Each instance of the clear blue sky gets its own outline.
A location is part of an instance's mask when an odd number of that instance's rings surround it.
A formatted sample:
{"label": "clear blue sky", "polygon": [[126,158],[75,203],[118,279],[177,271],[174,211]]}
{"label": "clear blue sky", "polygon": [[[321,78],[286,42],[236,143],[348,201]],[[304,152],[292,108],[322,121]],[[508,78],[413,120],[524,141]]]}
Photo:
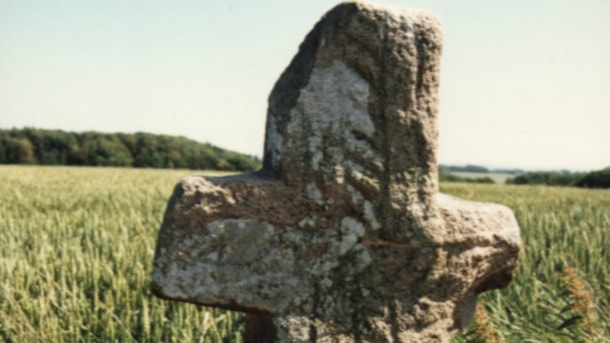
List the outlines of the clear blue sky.
{"label": "clear blue sky", "polygon": [[[267,98],[274,83],[291,59],[306,34],[323,14],[338,1],[237,0],[147,1],[124,0],[88,1],[64,0],[0,0],[0,128],[29,126],[77,131],[131,132],[140,131],[180,135],[250,154],[262,155]],[[445,0],[388,0],[383,3],[405,7],[427,8],[437,13],[444,23],[445,42],[441,76],[440,162],[450,164],[476,164],[534,169],[543,168],[598,169],[610,164],[610,0],[467,1]]]}

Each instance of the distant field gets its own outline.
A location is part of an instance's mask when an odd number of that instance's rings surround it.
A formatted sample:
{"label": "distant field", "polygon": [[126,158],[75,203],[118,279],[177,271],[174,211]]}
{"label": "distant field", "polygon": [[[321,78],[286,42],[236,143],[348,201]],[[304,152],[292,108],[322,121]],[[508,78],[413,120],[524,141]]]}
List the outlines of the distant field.
{"label": "distant field", "polygon": [[462,177],[475,178],[489,177],[497,184],[504,184],[507,178],[513,177],[517,176],[512,174],[496,173],[484,173],[464,172],[452,172],[450,173]]}
{"label": "distant field", "polygon": [[[243,318],[238,314],[156,299],[149,291],[152,258],[156,237],[166,202],[176,182],[184,176],[203,172],[180,170],[145,170],[139,169],[0,166],[0,342],[242,342]],[[522,229],[524,248],[516,279],[507,290],[486,293],[480,300],[487,312],[488,332],[473,326],[454,342],[481,342],[493,332],[508,342],[610,342],[610,190],[446,183],[441,185],[442,191],[465,198],[503,203],[514,209]]]}

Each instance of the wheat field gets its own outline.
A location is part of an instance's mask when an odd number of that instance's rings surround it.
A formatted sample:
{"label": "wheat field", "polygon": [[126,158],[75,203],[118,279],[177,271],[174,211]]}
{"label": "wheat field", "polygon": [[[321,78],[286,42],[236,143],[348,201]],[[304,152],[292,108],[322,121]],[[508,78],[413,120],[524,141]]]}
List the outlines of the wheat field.
{"label": "wheat field", "polygon": [[[239,314],[187,304],[160,300],[151,295],[149,286],[155,240],[167,199],[177,181],[184,176],[200,172],[181,170],[162,170],[17,166],[0,166],[0,341],[11,342],[242,342],[243,317]],[[524,246],[516,280],[506,289],[481,296],[475,323],[453,342],[610,342],[610,238],[610,191],[566,188],[460,184],[441,184],[442,191],[469,199],[503,203],[514,209],[521,226]]]}

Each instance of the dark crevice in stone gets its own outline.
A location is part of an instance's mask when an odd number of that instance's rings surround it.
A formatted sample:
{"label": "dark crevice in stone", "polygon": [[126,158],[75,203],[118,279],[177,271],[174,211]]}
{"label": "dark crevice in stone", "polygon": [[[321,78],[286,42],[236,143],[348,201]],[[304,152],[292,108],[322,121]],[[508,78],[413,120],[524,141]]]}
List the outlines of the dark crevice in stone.
{"label": "dark crevice in stone", "polygon": [[[381,232],[382,238],[390,240],[394,237],[393,229],[394,225],[391,214],[386,212],[391,210],[390,182],[391,174],[393,170],[391,158],[391,149],[389,140],[384,139],[382,148],[384,161],[386,166],[381,179],[381,191],[379,195],[381,198],[379,202],[382,204],[383,212],[383,217],[387,218],[384,226],[385,230]],[[388,95],[386,90],[387,84],[387,63],[379,63],[379,83],[377,86],[377,103],[376,108],[378,112],[378,117],[382,118],[383,126],[383,135],[387,137],[392,124],[386,111],[387,105],[386,101]],[[391,53],[391,47],[389,33],[385,25],[382,25],[384,32],[380,52],[379,61],[384,61],[386,56]]]}
{"label": "dark crevice in stone", "polygon": [[390,318],[391,334],[394,342],[400,342],[399,331],[398,316],[399,316],[396,302],[394,300],[390,300],[389,307],[388,305]]}
{"label": "dark crevice in stone", "polygon": [[312,315],[308,318],[310,322],[309,331],[309,338],[311,343],[316,343],[318,334],[316,324],[316,320],[318,316],[319,306],[320,288],[317,282],[314,286],[313,298],[312,300],[313,304],[313,308]]}
{"label": "dark crevice in stone", "polygon": [[246,313],[245,320],[245,328],[244,343],[272,343],[276,341],[277,331],[273,322],[273,315],[268,312],[255,312],[253,313]]}

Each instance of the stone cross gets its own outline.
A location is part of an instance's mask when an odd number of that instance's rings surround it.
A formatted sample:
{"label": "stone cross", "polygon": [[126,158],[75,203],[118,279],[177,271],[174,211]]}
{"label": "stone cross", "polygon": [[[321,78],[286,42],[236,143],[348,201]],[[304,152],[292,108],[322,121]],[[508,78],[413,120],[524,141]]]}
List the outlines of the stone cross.
{"label": "stone cross", "polygon": [[152,290],[159,297],[246,312],[245,342],[446,342],[471,320],[478,293],[508,285],[515,271],[520,247],[520,230],[512,212],[504,206],[466,201],[438,193],[437,168],[437,114],[441,36],[439,21],[432,15],[421,11],[392,10],[359,2],[342,3],[326,14],[309,34],[270,94],[263,167],[259,172],[222,178],[191,176],[180,181],[170,198],[159,235],[155,254]]}

